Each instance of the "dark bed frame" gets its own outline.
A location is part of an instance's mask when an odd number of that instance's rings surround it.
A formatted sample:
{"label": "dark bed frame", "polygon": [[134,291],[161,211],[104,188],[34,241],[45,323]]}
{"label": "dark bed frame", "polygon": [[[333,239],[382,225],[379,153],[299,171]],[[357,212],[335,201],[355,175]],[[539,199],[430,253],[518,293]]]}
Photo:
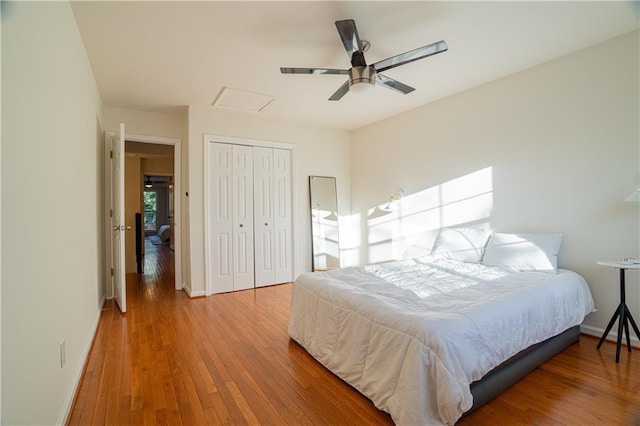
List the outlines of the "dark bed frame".
{"label": "dark bed frame", "polygon": [[490,401],[542,364],[574,343],[579,341],[580,335],[580,325],[571,328],[556,336],[534,345],[522,351],[500,365],[476,382],[471,383],[471,392],[473,396],[473,407],[464,414],[466,415]]}

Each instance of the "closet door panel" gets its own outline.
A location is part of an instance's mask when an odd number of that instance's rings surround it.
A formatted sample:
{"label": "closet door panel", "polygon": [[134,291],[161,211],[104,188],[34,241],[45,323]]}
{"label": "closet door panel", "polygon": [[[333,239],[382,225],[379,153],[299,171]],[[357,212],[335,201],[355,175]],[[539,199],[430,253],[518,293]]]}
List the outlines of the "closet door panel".
{"label": "closet door panel", "polygon": [[254,161],[254,225],[255,247],[255,287],[275,284],[274,239],[274,200],[273,196],[274,186],[274,157],[272,148],[253,147]]}
{"label": "closet door panel", "polygon": [[209,256],[207,260],[210,272],[208,277],[212,294],[293,281],[291,155],[289,150],[222,143],[212,143],[208,156],[209,172],[209,184],[207,196],[209,200]]}
{"label": "closet door panel", "polygon": [[254,287],[254,267],[253,248],[254,244],[253,235],[253,167],[252,146],[232,145],[232,176],[233,199],[232,206],[233,228],[233,290],[240,290]]}
{"label": "closet door panel", "polygon": [[292,244],[292,208],[291,167],[291,151],[282,149],[273,149],[274,167],[274,213],[275,235],[274,247],[275,275],[275,283],[293,282],[293,272],[292,259],[293,255]]}
{"label": "closet door panel", "polygon": [[209,151],[209,163],[212,168],[209,179],[210,219],[209,239],[211,248],[209,261],[210,269],[209,279],[211,289],[213,293],[229,292],[234,290],[232,234],[233,229],[232,210],[232,145],[214,143]]}

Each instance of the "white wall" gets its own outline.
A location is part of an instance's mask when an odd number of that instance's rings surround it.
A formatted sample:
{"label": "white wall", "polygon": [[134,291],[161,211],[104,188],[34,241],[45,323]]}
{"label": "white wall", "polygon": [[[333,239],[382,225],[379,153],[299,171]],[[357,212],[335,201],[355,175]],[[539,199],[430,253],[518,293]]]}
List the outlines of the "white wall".
{"label": "white wall", "polygon": [[187,123],[185,116],[181,110],[177,110],[173,112],[156,112],[144,111],[113,107],[104,105],[103,110],[103,115],[104,127],[106,131],[117,131],[120,123],[126,123],[126,133],[133,134],[151,136],[157,136],[167,138],[184,139],[187,131]]}
{"label": "white wall", "polygon": [[[102,215],[102,147],[101,103],[92,71],[69,4],[65,2],[43,2],[39,3],[3,2],[2,7],[2,189],[2,424],[56,424],[64,420],[98,321],[104,288],[101,261],[103,256]],[[59,344],[66,341],[66,364],[61,369]]]}
{"label": "white wall", "polygon": [[346,214],[350,211],[350,175],[349,166],[350,138],[348,132],[301,126],[269,120],[251,113],[235,112],[212,107],[198,107],[190,106],[189,111],[189,190],[188,204],[190,234],[191,274],[190,291],[194,294],[204,294],[205,287],[204,276],[204,200],[203,196],[204,180],[204,135],[208,134],[294,144],[294,174],[293,179],[294,201],[294,236],[297,244],[295,254],[294,273],[297,274],[311,270],[310,214],[308,184],[308,175],[335,176],[337,180],[339,213]]}
{"label": "white wall", "polygon": [[[589,281],[599,311],[589,316],[586,324],[603,330],[618,303],[618,271],[595,265],[598,260],[639,257],[639,205],[622,202],[634,190],[634,178],[640,170],[639,134],[638,31],[626,35],[441,100],[353,132],[351,160],[352,180],[352,211],[357,222],[371,208],[386,201],[397,187],[407,192],[395,213],[375,221],[361,220],[356,246],[360,261],[364,263],[429,251],[439,226],[488,224],[497,232],[563,232],[564,238],[559,258],[559,266],[575,270]],[[640,282],[637,271],[627,271],[628,304],[636,317],[640,317]]]}

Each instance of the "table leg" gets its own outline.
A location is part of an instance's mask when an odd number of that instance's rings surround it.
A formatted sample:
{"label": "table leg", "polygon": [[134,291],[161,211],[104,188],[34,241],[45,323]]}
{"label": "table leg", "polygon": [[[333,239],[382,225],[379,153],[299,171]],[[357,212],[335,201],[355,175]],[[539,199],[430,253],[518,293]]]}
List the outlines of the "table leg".
{"label": "table leg", "polygon": [[634,331],[635,332],[638,339],[639,341],[640,339],[640,331],[635,321],[627,307],[625,306],[626,311],[626,315],[629,320],[630,321]]}
{"label": "table leg", "polygon": [[627,309],[625,305],[625,311],[624,326],[624,330],[626,338],[626,342],[628,350],[628,352],[631,352],[631,343],[630,339],[629,326],[627,314],[626,315]]}
{"label": "table leg", "polygon": [[620,313],[619,315],[618,328],[617,342],[616,349],[616,363],[619,363],[621,345],[623,332],[624,316],[625,311],[624,310],[624,306],[622,303],[619,307],[619,311]]}
{"label": "table leg", "polygon": [[599,349],[609,333],[610,332],[613,325],[618,317],[620,313],[620,309],[616,309],[616,310],[613,315],[602,336],[597,346],[597,349]]}

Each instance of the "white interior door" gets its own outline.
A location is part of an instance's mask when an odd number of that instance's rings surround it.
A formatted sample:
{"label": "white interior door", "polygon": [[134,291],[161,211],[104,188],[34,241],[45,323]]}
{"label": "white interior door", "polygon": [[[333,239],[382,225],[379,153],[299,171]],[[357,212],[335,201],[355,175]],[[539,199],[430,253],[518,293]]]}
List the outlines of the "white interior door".
{"label": "white interior door", "polygon": [[293,267],[292,263],[293,255],[293,241],[292,234],[293,230],[292,219],[292,193],[291,182],[292,178],[291,157],[291,151],[283,149],[273,149],[274,179],[274,194],[273,198],[274,212],[274,247],[275,279],[272,283],[283,283],[293,281]]}
{"label": "white interior door", "polygon": [[233,179],[232,166],[232,145],[217,143],[213,143],[209,152],[209,164],[211,168],[208,194],[210,205],[209,213],[211,226],[209,230],[210,252],[209,265],[211,265],[209,276],[211,293],[217,293],[234,291],[233,262],[233,231],[232,198],[233,192],[232,183]]}
{"label": "white interior door", "polygon": [[232,145],[233,173],[233,181],[232,185],[233,191],[233,268],[233,290],[241,290],[255,287],[254,282],[253,205],[253,163],[252,154],[253,150],[252,146]]}
{"label": "white interior door", "polygon": [[119,132],[112,136],[111,143],[111,175],[112,177],[111,194],[112,216],[111,227],[113,233],[112,258],[114,294],[114,298],[122,313],[126,312],[126,287],[125,264],[125,242],[124,233],[127,229],[124,217],[124,159],[125,137],[125,124],[120,124]]}
{"label": "white interior door", "polygon": [[274,219],[273,190],[274,184],[273,149],[264,147],[254,147],[253,151],[254,161],[254,207],[255,267],[255,287],[276,284],[274,254]]}

